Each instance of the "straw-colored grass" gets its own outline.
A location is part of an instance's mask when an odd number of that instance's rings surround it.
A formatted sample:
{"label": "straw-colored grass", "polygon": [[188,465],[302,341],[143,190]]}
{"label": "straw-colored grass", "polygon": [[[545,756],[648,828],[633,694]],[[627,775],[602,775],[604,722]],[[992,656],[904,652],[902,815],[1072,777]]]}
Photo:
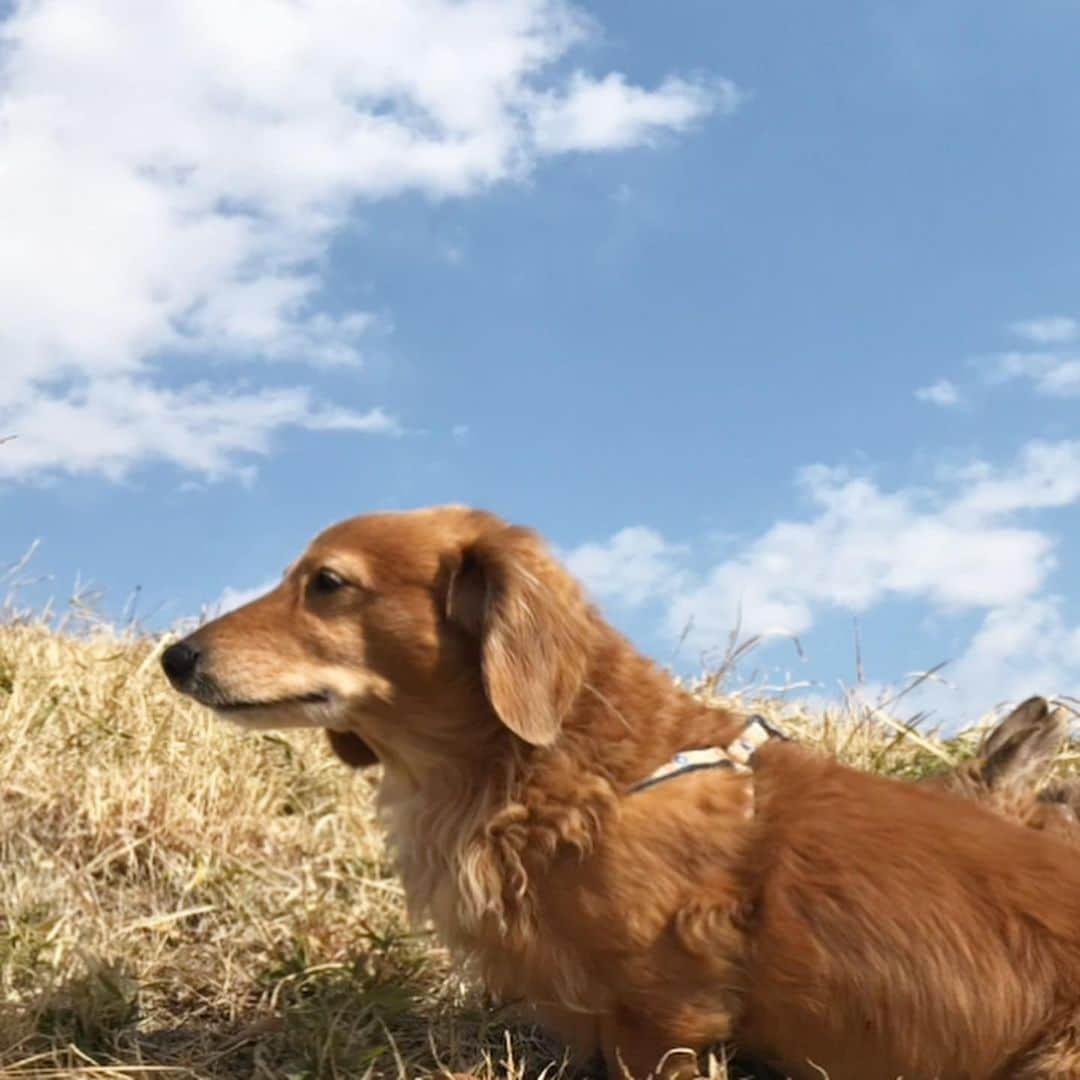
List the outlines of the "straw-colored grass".
{"label": "straw-colored grass", "polygon": [[[469,986],[425,929],[406,926],[401,895],[372,816],[373,776],[348,771],[328,754],[318,733],[252,734],[225,725],[172,692],[158,670],[159,641],[101,630],[61,634],[33,619],[0,622],[0,1076],[352,1077],[424,1077],[462,1071],[483,1078],[564,1075],[558,1049]],[[913,776],[962,751],[929,738],[909,739],[895,722],[861,706],[811,717],[769,700],[752,702],[810,739],[865,767]]]}

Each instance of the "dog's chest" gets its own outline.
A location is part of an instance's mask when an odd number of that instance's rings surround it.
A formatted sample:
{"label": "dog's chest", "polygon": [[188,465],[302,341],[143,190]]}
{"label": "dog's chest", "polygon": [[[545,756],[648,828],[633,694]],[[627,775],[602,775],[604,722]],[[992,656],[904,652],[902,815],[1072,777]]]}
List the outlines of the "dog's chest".
{"label": "dog's chest", "polygon": [[484,841],[484,830],[477,827],[480,814],[464,807],[434,809],[429,799],[388,776],[379,794],[379,814],[387,831],[411,919],[429,918],[441,943],[475,967],[487,989],[497,996],[516,997],[580,1008],[585,995],[585,978],[579,956],[548,927],[538,925],[533,883],[521,878],[521,892],[506,879],[506,865]]}
{"label": "dog's chest", "polygon": [[395,866],[403,884],[409,914],[412,919],[430,918],[442,942],[454,949],[472,949],[475,935],[469,928],[468,906],[462,894],[463,856],[462,841],[473,817],[468,808],[452,801],[438,802],[400,776],[388,771],[380,788],[378,802],[379,817],[386,831]]}
{"label": "dog's chest", "polygon": [[446,876],[444,861],[433,836],[425,838],[424,822],[432,816],[420,793],[402,778],[387,770],[379,791],[377,803],[378,816],[385,830],[395,867],[402,881],[410,914],[415,917],[432,906],[436,892]]}

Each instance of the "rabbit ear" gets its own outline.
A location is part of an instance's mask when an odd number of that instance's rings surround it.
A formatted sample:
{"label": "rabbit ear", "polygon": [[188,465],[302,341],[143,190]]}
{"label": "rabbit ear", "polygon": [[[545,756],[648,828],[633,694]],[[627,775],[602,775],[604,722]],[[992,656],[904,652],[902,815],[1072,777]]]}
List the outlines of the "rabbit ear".
{"label": "rabbit ear", "polygon": [[1049,713],[1049,706],[1046,700],[1039,696],[1033,696],[1023,702],[1003,718],[986,736],[983,742],[982,751],[987,756],[993,755],[1019,736],[1043,723]]}
{"label": "rabbit ear", "polygon": [[1003,719],[988,735],[979,754],[980,766],[983,781],[991,789],[1001,785],[1035,781],[1046,769],[1056,754],[1066,733],[1067,717],[1063,709],[1050,710],[1046,700],[1040,697],[1032,697],[1021,704]]}
{"label": "rabbit ear", "polygon": [[[1076,826],[1080,821],[1080,784],[1075,780],[1067,780],[1055,783],[1044,788],[1038,793],[1038,803],[1057,808],[1061,819],[1067,820]],[[1077,836],[1080,838],[1080,829]]]}

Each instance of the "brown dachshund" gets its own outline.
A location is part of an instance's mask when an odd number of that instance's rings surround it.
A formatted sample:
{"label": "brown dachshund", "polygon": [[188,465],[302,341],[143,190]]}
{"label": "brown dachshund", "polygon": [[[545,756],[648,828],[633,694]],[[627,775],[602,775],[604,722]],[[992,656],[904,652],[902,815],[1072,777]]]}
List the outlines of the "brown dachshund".
{"label": "brown dachshund", "polygon": [[[603,620],[533,533],[469,508],[446,507],[350,519],[317,537],[272,593],[204,626],[162,655],[171,682],[221,714],[251,726],[323,725],[339,753],[356,765],[375,758],[384,766],[378,800],[413,915],[431,917],[444,942],[472,960],[493,992],[527,998],[581,1054],[602,1049],[611,1075],[696,1077],[695,1051],[723,1039],[799,1078],[843,1080],[973,1080],[1080,1077],[1080,870],[1074,850],[1048,832],[1022,828],[971,800],[853,770],[785,741],[767,740],[746,763],[744,718],[707,708],[679,689]],[[676,754],[728,746],[714,767],[682,766],[660,782],[649,782]]]}

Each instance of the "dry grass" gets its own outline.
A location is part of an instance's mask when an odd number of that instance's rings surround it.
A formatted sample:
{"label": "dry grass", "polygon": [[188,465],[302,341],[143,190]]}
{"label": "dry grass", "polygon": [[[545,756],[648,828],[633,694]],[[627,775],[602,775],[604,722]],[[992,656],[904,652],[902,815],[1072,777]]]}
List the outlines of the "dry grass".
{"label": "dry grass", "polygon": [[[391,872],[371,810],[372,776],[351,773],[331,758],[317,733],[251,734],[221,724],[171,691],[158,671],[159,641],[100,630],[59,634],[37,621],[7,619],[0,632],[0,1076],[421,1077],[468,1071],[482,1078],[564,1075],[556,1050],[531,1029],[483,1002],[426,932],[405,926],[400,886]],[[787,707],[784,722],[857,764],[898,774],[917,775],[963,748],[905,736],[894,722],[854,703],[840,712],[809,716]],[[774,716],[780,705],[765,700],[753,706]],[[713,682],[697,690],[715,696]]]}

